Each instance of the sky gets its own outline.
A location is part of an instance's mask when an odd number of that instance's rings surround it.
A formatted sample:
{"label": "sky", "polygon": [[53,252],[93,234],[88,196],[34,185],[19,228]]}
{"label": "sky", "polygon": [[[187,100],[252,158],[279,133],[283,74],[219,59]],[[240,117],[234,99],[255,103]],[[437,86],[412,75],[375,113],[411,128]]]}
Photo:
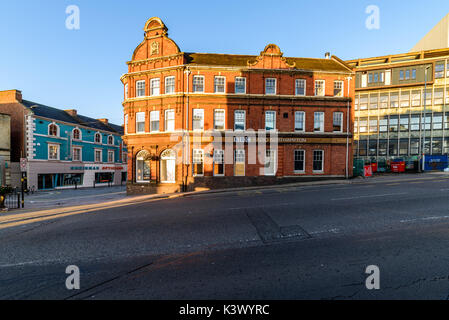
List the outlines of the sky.
{"label": "sky", "polygon": [[[159,16],[169,29],[168,34],[184,52],[222,53],[258,55],[268,43],[276,43],[287,57],[309,57],[322,58],[327,51],[344,60],[407,52],[449,12],[449,0],[339,0],[310,1],[306,0],[225,0],[167,1],[69,0],[26,0],[14,1],[0,0],[0,90],[20,89],[25,99],[63,109],[77,109],[80,114],[96,118],[107,118],[113,123],[121,125],[123,121],[122,111],[123,87],[119,77],[128,71],[126,62],[130,60],[134,50],[143,39],[143,27],[148,18]],[[66,8],[71,5],[77,5],[80,11],[80,30],[66,29]],[[365,9],[372,5],[379,7],[379,29],[368,29],[365,24],[369,16]]]}

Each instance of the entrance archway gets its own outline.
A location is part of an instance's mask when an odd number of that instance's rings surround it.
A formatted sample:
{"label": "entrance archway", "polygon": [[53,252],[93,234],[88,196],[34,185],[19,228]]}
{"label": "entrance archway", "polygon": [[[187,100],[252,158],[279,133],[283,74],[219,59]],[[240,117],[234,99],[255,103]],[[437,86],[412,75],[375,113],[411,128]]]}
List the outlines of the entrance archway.
{"label": "entrance archway", "polygon": [[139,183],[149,183],[151,180],[151,156],[149,152],[145,150],[142,150],[137,154],[136,159],[136,182]]}
{"label": "entrance archway", "polygon": [[173,150],[169,149],[166,149],[161,155],[160,159],[161,181],[163,183],[176,183],[176,154]]}

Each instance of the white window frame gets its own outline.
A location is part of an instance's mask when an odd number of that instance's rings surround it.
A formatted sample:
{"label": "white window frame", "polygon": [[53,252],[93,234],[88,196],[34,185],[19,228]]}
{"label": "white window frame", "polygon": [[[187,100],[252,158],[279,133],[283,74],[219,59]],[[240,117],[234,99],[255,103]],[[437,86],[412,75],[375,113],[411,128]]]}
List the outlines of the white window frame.
{"label": "white window frame", "polygon": [[[203,131],[204,129],[204,109],[200,109],[198,108],[192,110],[192,129],[195,131]],[[195,120],[195,115],[197,116],[201,115],[201,128],[195,128],[195,127],[194,123],[199,120]]]}
{"label": "white window frame", "polygon": [[[114,160],[115,156],[115,152],[112,150],[108,150],[108,159],[107,157],[108,163],[114,163],[115,159]],[[110,157],[110,156],[112,153],[112,161]]]}
{"label": "white window frame", "polygon": [[[214,93],[223,94],[227,93],[226,92],[226,77],[224,76],[215,76],[214,79]],[[218,86],[223,87],[223,91],[218,91]],[[223,81],[223,84],[217,84],[217,81]]]}
{"label": "white window frame", "polygon": [[[319,133],[323,133],[325,130],[325,113],[323,112],[315,112],[314,115],[314,132]],[[316,130],[315,124],[316,124],[317,119],[317,115],[321,115],[320,120],[319,118],[320,126],[320,130]]]}
{"label": "white window frame", "polygon": [[340,126],[340,130],[336,131],[337,130],[333,130],[333,132],[338,133],[342,133],[344,128],[344,117],[343,112],[334,112],[333,115],[333,128],[334,126],[335,121],[336,117],[335,119],[336,116],[340,116],[340,120],[341,124]]}
{"label": "white window frame", "polygon": [[[339,80],[335,80],[334,83],[334,96],[337,97],[344,97],[344,81]],[[337,89],[337,85],[341,85],[340,92],[337,96],[335,93],[336,88]]]}
{"label": "white window frame", "polygon": [[129,83],[125,84],[125,99],[128,99],[129,95],[129,84],[127,84]]}
{"label": "white window frame", "polygon": [[[137,134],[145,133],[146,117],[146,112],[137,112],[136,115],[136,128],[135,130]],[[143,130],[139,130],[139,123],[144,123]],[[139,121],[139,116],[141,117],[143,114],[143,121]]]}
{"label": "white window frame", "polygon": [[[304,174],[306,171],[306,151],[303,149],[295,149],[294,152],[293,157],[294,155],[294,161],[293,165],[294,173],[297,174]],[[298,152],[302,152],[303,156],[303,170],[295,170],[296,154]]]}
{"label": "white window frame", "polygon": [[[246,77],[236,77],[235,80],[235,94],[246,94]],[[242,92],[237,92],[237,81],[239,80],[243,80],[244,84],[244,91]]]}
{"label": "white window frame", "polygon": [[[214,149],[213,162],[213,175],[217,177],[221,177],[225,176],[225,167],[224,154],[224,150],[219,149],[221,150],[216,149],[215,151]],[[223,173],[221,174],[216,174],[215,171],[215,165],[217,164],[222,164],[223,166]],[[220,162],[217,162],[217,159],[220,159]]]}
{"label": "white window frame", "polygon": [[[313,150],[313,158],[312,167],[313,173],[324,173],[325,158],[325,154],[324,150]],[[321,165],[322,169],[320,170],[314,170],[313,165],[315,161],[315,152],[321,152],[322,154]]]}
{"label": "white window frame", "polygon": [[[225,109],[214,109],[214,130],[217,131],[221,131],[226,130],[226,116]],[[217,124],[217,116],[216,118],[217,113],[222,113],[223,117],[223,127],[218,129],[216,128]]]}
{"label": "white window frame", "polygon": [[[136,82],[136,97],[145,97],[146,95],[146,81],[144,80],[139,80],[137,81]],[[143,83],[143,88],[139,87],[139,85],[142,85]],[[143,89],[143,94],[142,94],[141,90],[142,91]]]}
{"label": "white window frame", "polygon": [[[150,96],[159,96],[161,91],[160,90],[161,88],[160,83],[160,78],[153,78],[151,79],[150,80]],[[157,85],[157,86],[155,85],[156,83]]]}
{"label": "white window frame", "polygon": [[[103,150],[101,149],[94,149],[94,163],[103,163]],[[99,152],[100,156],[100,160],[98,162],[97,159],[97,152]]]}
{"label": "white window frame", "polygon": [[[267,110],[269,111],[265,111],[265,130],[268,131],[276,131],[276,111]],[[268,114],[272,114],[274,115],[273,120],[274,124],[273,122],[273,129],[267,129],[267,116]]]}
{"label": "white window frame", "polygon": [[[237,175],[239,176],[246,176],[246,153],[245,149],[238,149],[234,150],[234,176],[237,176],[236,173],[236,164],[243,164],[243,169],[244,167],[243,174],[243,175]],[[243,155],[243,161],[238,161],[236,160],[241,159],[241,155]],[[240,155],[238,158],[238,154],[240,154]]]}
{"label": "white window frame", "polygon": [[[277,79],[275,78],[266,78],[265,81],[265,95],[276,95],[277,93]],[[273,86],[268,86],[268,82],[271,82],[274,81],[274,93],[268,91],[267,89],[272,87]]]}
{"label": "white window frame", "polygon": [[[82,131],[78,128],[74,128],[72,131],[72,139],[77,141],[81,141],[82,139]],[[79,138],[75,138],[75,134],[74,136],[75,131],[76,129],[79,133]]]}
{"label": "white window frame", "polygon": [[[268,149],[266,149],[265,152],[265,160],[264,175],[267,176],[276,176],[277,171],[277,167],[278,157],[276,150]],[[271,165],[271,160],[270,163],[270,167],[267,168],[266,166],[267,162],[267,157],[268,157],[274,161],[274,164]],[[270,153],[270,155],[267,154]],[[274,156],[271,155],[274,154]]]}
{"label": "white window frame", "polygon": [[127,114],[125,114],[124,121],[124,131],[125,135],[128,134],[129,117],[129,115]]}
{"label": "white window frame", "polygon": [[[234,131],[245,131],[246,129],[246,110],[235,110],[234,113]],[[243,120],[243,124],[244,128],[243,130],[239,129],[236,129],[236,114],[239,113],[243,114],[244,119]]]}
{"label": "white window frame", "polygon": [[[167,109],[169,110],[165,110],[164,119],[164,126],[165,132],[171,132],[175,131],[175,110],[173,109]],[[173,115],[173,119],[169,119],[169,114],[171,114]],[[172,128],[169,128],[169,120],[171,124],[172,122]]]}
{"label": "white window frame", "polygon": [[[204,154],[204,150],[202,149],[193,149],[192,154],[192,173],[194,177],[199,177],[204,176],[205,169],[204,162],[205,164]],[[201,174],[195,173],[195,165],[201,163],[202,165],[202,172]],[[198,159],[198,155],[201,155],[201,162],[197,162],[199,158]]]}
{"label": "white window frame", "polygon": [[[306,96],[306,92],[307,82],[305,79],[296,79],[295,82],[295,95],[298,96]],[[300,83],[304,84],[303,85],[304,94],[299,94],[297,90],[301,88]]]}
{"label": "white window frame", "polygon": [[[56,161],[60,160],[60,144],[50,143],[48,143],[48,160],[52,161]],[[56,147],[57,149],[57,158],[51,158],[50,155],[51,154],[50,149],[52,147]]]}
{"label": "white window frame", "polygon": [[[325,80],[315,80],[315,96],[325,96],[325,92],[326,84]],[[324,94],[317,94],[319,93],[318,91],[319,87],[318,84],[322,84],[322,93]]]}
{"label": "white window frame", "polygon": [[[48,130],[47,132],[49,137],[60,137],[60,128],[58,124],[57,126],[57,124],[53,122],[48,125]],[[50,128],[51,126],[55,126],[56,128],[56,135],[51,135],[50,132]]]}
{"label": "white window frame", "polygon": [[[295,112],[294,131],[297,132],[305,132],[306,130],[305,126],[306,120],[306,113],[303,111],[297,111]],[[296,125],[296,123],[298,123],[297,119],[299,114],[302,114],[302,130],[297,130]]]}
{"label": "white window frame", "polygon": [[[107,139],[107,144],[110,145],[114,145],[115,140],[114,142],[114,136],[113,135],[109,135]],[[109,142],[110,138],[112,138],[112,143]]]}
{"label": "white window frame", "polygon": [[[102,144],[102,136],[100,132],[96,132],[94,135],[94,143],[98,144]],[[101,137],[99,138],[99,142],[98,143],[96,138],[97,136]]]}
{"label": "white window frame", "polygon": [[[205,87],[205,77],[202,75],[194,75],[192,79],[192,92],[195,93],[204,93]],[[196,79],[201,79],[202,85],[202,89],[201,91],[197,90],[195,82]]]}
{"label": "white window frame", "polygon": [[[165,77],[165,94],[174,94],[175,92],[176,87],[175,76],[167,76],[169,77]],[[173,84],[168,84],[169,80],[170,81],[173,80]],[[167,89],[171,88],[170,89],[170,90]]]}
{"label": "white window frame", "polygon": [[[156,111],[158,110],[154,111],[150,111],[150,132],[160,132],[160,111]],[[152,127],[153,122],[157,122],[158,124],[158,130],[153,130],[153,125]],[[157,119],[153,118],[157,115]]]}
{"label": "white window frame", "polygon": [[[73,146],[72,149],[72,161],[81,162],[82,162],[82,147],[77,146]],[[75,159],[75,150],[79,150],[79,159]]]}

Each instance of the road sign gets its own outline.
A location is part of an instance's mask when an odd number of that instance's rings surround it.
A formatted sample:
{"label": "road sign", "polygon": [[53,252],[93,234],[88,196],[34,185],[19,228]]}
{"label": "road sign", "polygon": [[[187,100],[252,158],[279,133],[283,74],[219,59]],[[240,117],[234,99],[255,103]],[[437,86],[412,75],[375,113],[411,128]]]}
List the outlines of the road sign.
{"label": "road sign", "polygon": [[27,159],[25,158],[21,158],[20,161],[20,166],[21,172],[26,172],[27,168]]}

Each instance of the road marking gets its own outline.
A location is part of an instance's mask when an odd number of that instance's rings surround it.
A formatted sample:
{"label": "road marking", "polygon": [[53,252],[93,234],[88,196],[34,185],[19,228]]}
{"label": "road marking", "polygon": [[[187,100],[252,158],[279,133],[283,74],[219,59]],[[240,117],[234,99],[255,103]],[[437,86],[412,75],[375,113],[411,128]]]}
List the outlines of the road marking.
{"label": "road marking", "polygon": [[418,218],[414,219],[402,220],[399,222],[404,223],[405,223],[421,221],[431,221],[442,220],[449,219],[449,216],[430,216],[432,217]]}
{"label": "road marking", "polygon": [[351,200],[365,198],[371,198],[382,197],[391,196],[404,195],[408,193],[395,193],[393,194],[386,194],[376,195],[358,196],[354,197],[342,198],[331,199],[331,201],[336,201]]}
{"label": "road marking", "polygon": [[387,184],[387,186],[394,186],[401,185],[401,183],[394,183],[390,184]]}
{"label": "road marking", "polygon": [[43,201],[39,201],[29,200],[29,203],[43,203],[56,202],[60,202],[70,200],[76,200],[80,199],[97,197],[115,195],[122,194],[126,194],[126,191],[120,191],[122,192],[109,193],[103,194],[99,194],[84,196],[74,197],[68,198],[54,199],[50,199]]}

